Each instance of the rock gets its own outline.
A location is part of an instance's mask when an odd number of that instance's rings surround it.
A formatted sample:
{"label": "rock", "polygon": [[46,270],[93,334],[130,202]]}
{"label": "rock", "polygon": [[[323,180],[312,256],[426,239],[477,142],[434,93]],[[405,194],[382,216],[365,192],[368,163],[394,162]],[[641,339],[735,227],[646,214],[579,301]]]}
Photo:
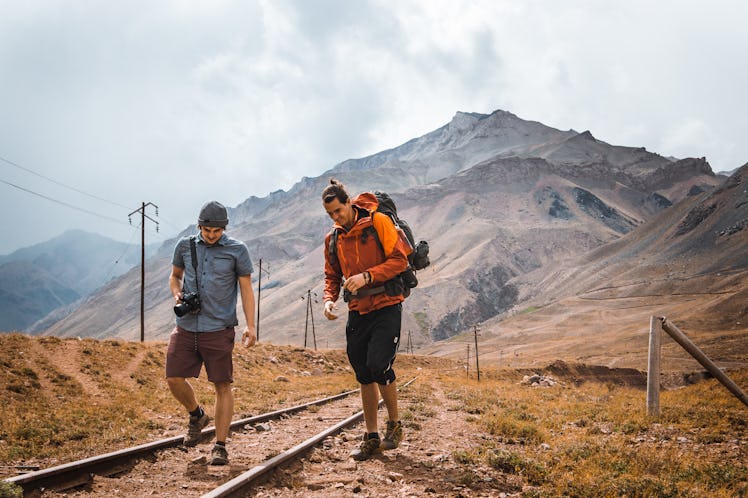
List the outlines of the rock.
{"label": "rock", "polygon": [[280,375],[273,380],[276,382],[290,382],[290,381],[287,377]]}

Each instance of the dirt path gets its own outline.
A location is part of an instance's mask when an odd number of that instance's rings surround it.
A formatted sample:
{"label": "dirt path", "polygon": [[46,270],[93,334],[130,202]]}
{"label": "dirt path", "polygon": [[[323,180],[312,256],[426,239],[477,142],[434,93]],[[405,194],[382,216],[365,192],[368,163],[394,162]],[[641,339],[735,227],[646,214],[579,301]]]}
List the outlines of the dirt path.
{"label": "dirt path", "polygon": [[[259,498],[282,497],[336,497],[340,496],[375,497],[459,496],[472,497],[518,496],[522,489],[522,481],[517,476],[507,475],[485,465],[471,464],[468,469],[455,461],[453,454],[481,446],[489,436],[476,430],[476,426],[468,421],[469,414],[461,409],[460,402],[451,400],[436,381],[420,379],[400,396],[400,409],[405,424],[404,439],[399,448],[364,462],[354,462],[348,454],[356,447],[363,430],[361,425],[325,443],[323,447],[314,449],[303,459],[276,473],[265,483],[257,487],[251,496]],[[380,411],[380,419],[384,418],[386,412]]]}
{"label": "dirt path", "polygon": [[[455,461],[454,452],[480,446],[487,436],[476,431],[475,425],[467,421],[469,415],[433,380],[420,379],[400,395],[400,408],[405,427],[405,437],[400,447],[364,462],[355,462],[348,454],[358,446],[363,429],[362,424],[327,440],[307,453],[304,458],[270,474],[257,484],[247,496],[258,497],[335,497],[342,496],[375,497],[449,496],[476,497],[518,496],[522,488],[521,479],[480,464],[461,465]],[[194,448],[164,450],[150,459],[141,461],[114,477],[95,476],[90,484],[82,488],[60,492],[45,491],[41,497],[91,498],[101,496],[185,497],[198,496],[305,439],[326,427],[360,410],[360,397],[353,395],[340,402],[306,412],[300,416],[268,423],[263,431],[248,427],[233,433],[229,442],[230,466],[220,467],[206,465],[213,442],[206,441]],[[380,411],[380,426],[384,424],[385,411]]]}
{"label": "dirt path", "polygon": [[55,343],[39,341],[29,341],[29,346],[32,350],[34,354],[38,355],[45,359],[53,368],[61,373],[66,375],[80,383],[83,390],[88,396],[93,397],[107,399],[104,392],[100,389],[98,383],[89,375],[84,372],[84,365],[81,360],[82,346],[71,341],[60,341]]}
{"label": "dirt path", "polygon": [[146,357],[147,351],[141,348],[135,355],[123,368],[112,372],[112,380],[113,380],[130,388],[137,388],[137,382],[130,376],[134,373],[137,372],[138,368]]}

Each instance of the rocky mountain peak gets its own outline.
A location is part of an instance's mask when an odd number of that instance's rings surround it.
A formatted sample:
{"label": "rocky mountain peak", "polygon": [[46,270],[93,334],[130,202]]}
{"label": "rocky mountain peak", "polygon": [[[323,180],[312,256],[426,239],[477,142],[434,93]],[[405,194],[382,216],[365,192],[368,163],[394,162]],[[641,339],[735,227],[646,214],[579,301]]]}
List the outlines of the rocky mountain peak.
{"label": "rocky mountain peak", "polygon": [[[719,182],[705,173],[704,163],[694,160],[694,166],[651,177],[665,165],[672,166],[674,162],[640,148],[612,146],[586,132],[563,131],[499,110],[489,114],[459,112],[444,126],[393,148],[363,158],[346,160],[316,178],[304,177],[287,192],[277,191],[263,198],[251,197],[231,211],[231,234],[247,243],[254,261],[261,259],[273,267],[271,278],[262,281],[263,321],[268,340],[278,343],[296,343],[299,317],[306,311],[297,301],[309,289],[320,291],[324,236],[331,223],[319,204],[319,194],[331,175],[341,180],[354,193],[381,189],[395,195],[399,210],[420,239],[428,240],[433,254],[431,266],[419,276],[419,289],[409,298],[404,327],[417,330],[422,342],[454,335],[468,325],[502,314],[530,295],[511,281],[536,268],[566,259],[618,239],[685,196],[694,184],[707,190]],[[132,317],[102,316],[99,309],[118,310],[135,309],[136,295],[130,291],[140,274],[133,271],[70,316],[51,327],[47,333],[84,336],[90,329],[109,335],[134,325]],[[149,321],[154,336],[164,337],[174,325],[166,283],[152,279],[147,281],[153,298]],[[320,334],[335,345],[341,338],[334,324],[319,323]],[[153,264],[159,274],[168,274],[168,253]]]}
{"label": "rocky mountain peak", "polygon": [[466,112],[458,111],[448,125],[449,132],[462,131],[468,129],[473,128],[478,121],[487,117],[487,115],[483,114]]}

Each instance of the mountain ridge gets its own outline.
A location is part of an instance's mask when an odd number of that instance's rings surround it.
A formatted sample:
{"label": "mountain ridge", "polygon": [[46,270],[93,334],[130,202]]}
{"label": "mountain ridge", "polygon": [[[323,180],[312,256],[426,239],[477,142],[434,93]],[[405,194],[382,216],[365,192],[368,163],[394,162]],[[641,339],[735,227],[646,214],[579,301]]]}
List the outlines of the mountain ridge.
{"label": "mountain ridge", "polygon": [[[57,308],[68,306],[94,291],[110,279],[123,273],[141,260],[139,246],[116,241],[100,235],[80,230],[69,230],[45,242],[19,249],[8,255],[0,256],[0,330],[21,330],[29,327]],[[153,252],[149,246],[148,253]]]}
{"label": "mountain ridge", "polygon": [[[368,157],[343,161],[317,178],[304,178],[287,191],[275,191],[263,199],[253,197],[234,208],[228,233],[247,242],[254,259],[271,260],[273,287],[262,294],[268,315],[263,318],[280,342],[292,342],[297,329],[293,316],[299,313],[299,304],[288,305],[310,289],[320,289],[322,238],[330,223],[320,205],[319,195],[330,176],[338,177],[352,192],[377,189],[391,192],[405,217],[416,227],[416,235],[431,241],[434,265],[421,277],[422,285],[409,300],[409,305],[418,310],[406,318],[406,326],[417,327],[427,336],[431,327],[437,335],[451,335],[471,319],[483,320],[507,308],[515,295],[509,286],[503,291],[504,306],[477,300],[481,288],[497,293],[496,283],[542,266],[556,257],[564,258],[618,238],[667,204],[654,202],[652,190],[640,191],[648,175],[672,166],[674,162],[640,148],[614,147],[594,138],[591,133],[563,132],[534,121],[525,121],[503,110],[489,114],[457,113],[450,123],[399,146]],[[709,188],[718,182],[705,162],[676,181],[672,174],[660,174],[665,186],[672,188],[673,202],[683,195],[681,185]],[[430,300],[452,304],[462,302],[469,310],[454,322],[454,310],[439,310],[426,304]],[[458,281],[449,300],[440,287],[438,274],[451,275]],[[170,309],[163,307],[157,312],[160,334],[165,334],[171,324]],[[501,262],[481,270],[478,261],[496,259]],[[544,157],[528,157],[533,150],[553,150]],[[326,335],[334,334],[329,324],[320,324]],[[62,332],[69,321],[50,329],[56,333]],[[585,143],[592,147],[587,155],[578,152]],[[428,324],[418,317],[425,313],[433,316]],[[569,236],[569,240],[554,242],[554,238]]]}
{"label": "mountain ridge", "polygon": [[[387,190],[397,202],[401,216],[413,225],[417,238],[430,240],[432,265],[418,274],[420,285],[406,301],[403,326],[418,348],[454,337],[476,324],[497,324],[536,296],[527,289],[543,287],[543,269],[612,243],[635,231],[679,203],[712,190],[725,179],[715,175],[704,158],[668,159],[639,147],[610,146],[589,132],[561,131],[499,110],[489,114],[457,113],[449,124],[381,153],[341,162],[316,178],[304,177],[287,191],[279,190],[263,198],[251,197],[230,210],[229,234],[247,243],[257,271],[258,259],[270,273],[262,276],[260,338],[279,344],[299,344],[309,324],[304,296],[321,297],[323,253],[322,240],[331,225],[318,197],[332,175],[340,180],[354,193],[366,190]],[[87,298],[75,312],[46,330],[48,334],[133,338],[137,332],[137,303],[131,289],[138,285],[139,273],[132,271],[110,283],[105,290]],[[166,282],[149,277],[147,281],[146,337],[164,338],[174,325]],[[343,340],[337,323],[319,322],[321,303],[311,332],[326,346],[340,346]],[[148,264],[148,273],[167,275],[171,245],[166,242]],[[108,316],[102,316],[100,309],[116,310]]]}

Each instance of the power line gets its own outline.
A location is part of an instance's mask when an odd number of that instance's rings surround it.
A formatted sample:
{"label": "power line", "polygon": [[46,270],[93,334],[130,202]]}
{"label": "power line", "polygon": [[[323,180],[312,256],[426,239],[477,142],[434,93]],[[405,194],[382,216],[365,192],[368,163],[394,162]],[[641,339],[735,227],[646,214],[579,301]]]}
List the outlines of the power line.
{"label": "power line", "polygon": [[0,179],[0,182],[20,190],[56,203],[72,209],[76,210],[110,221],[120,224],[129,226],[130,225],[121,220],[106,216],[100,214],[68,203],[45,195],[20,186],[10,182]]}
{"label": "power line", "polygon": [[129,207],[95,195],[85,191],[61,182],[25,167],[20,165],[1,156],[0,155],[0,160],[15,167],[51,182],[55,184],[76,192],[106,203],[127,209]]}
{"label": "power line", "polygon": [[[2,156],[0,156],[0,161],[4,162],[10,165],[39,177],[58,185],[73,191],[87,196],[96,200],[127,209],[131,207],[98,196],[56,180],[21,165]],[[161,215],[160,220],[171,226],[174,230],[179,230],[183,229]],[[22,190],[28,191],[30,190],[10,184],[11,185]],[[34,192],[29,192],[39,195]],[[73,207],[76,209],[81,209]]]}
{"label": "power line", "polygon": [[[133,230],[129,239],[125,244],[125,248],[121,255],[115,260],[113,264],[111,264],[106,276],[103,280],[104,284],[108,283],[110,278],[114,272],[115,266],[121,262],[124,259],[126,255],[134,246],[131,243],[137,231]],[[141,228],[139,226],[135,228]]]}
{"label": "power line", "polygon": [[129,209],[128,207],[110,200],[95,195],[63,183],[48,177],[5,158],[0,155],[0,160],[8,164],[44,179],[58,185],[87,196],[106,203],[127,209]]}

